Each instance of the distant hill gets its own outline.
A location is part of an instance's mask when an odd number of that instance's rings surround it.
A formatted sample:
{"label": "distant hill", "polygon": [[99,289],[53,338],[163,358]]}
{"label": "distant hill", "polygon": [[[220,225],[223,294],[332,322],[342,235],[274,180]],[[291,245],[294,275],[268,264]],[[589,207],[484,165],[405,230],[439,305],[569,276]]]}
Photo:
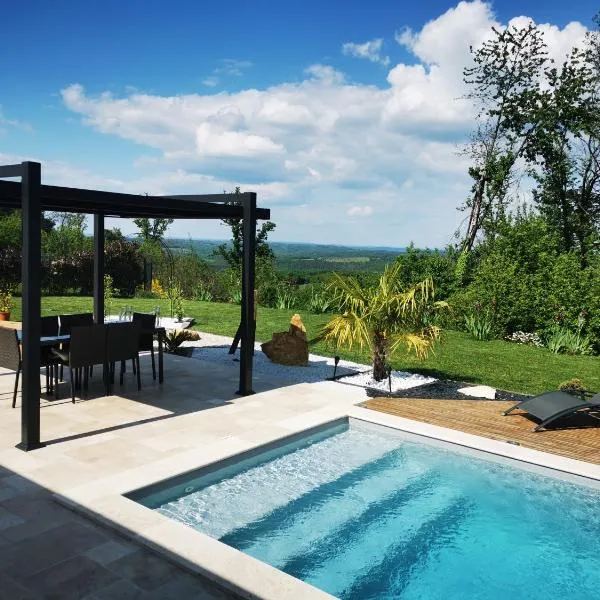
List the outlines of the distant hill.
{"label": "distant hill", "polygon": [[[278,268],[287,271],[381,271],[386,264],[391,262],[400,254],[405,252],[405,248],[343,246],[322,244],[273,242],[270,244],[275,254]],[[168,246],[175,251],[184,249],[192,246],[198,255],[213,263],[217,266],[222,266],[222,261],[212,255],[214,251],[224,241],[220,240],[206,240],[170,238],[166,240]]]}

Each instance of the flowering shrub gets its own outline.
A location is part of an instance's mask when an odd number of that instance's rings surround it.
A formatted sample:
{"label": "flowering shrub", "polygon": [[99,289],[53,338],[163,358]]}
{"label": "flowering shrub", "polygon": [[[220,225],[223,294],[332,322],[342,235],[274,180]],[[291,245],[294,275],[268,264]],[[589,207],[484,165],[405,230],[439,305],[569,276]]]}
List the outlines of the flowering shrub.
{"label": "flowering shrub", "polygon": [[543,347],[544,344],[540,336],[536,333],[528,333],[521,331],[517,331],[504,338],[509,341],[521,344],[532,345],[536,347]]}
{"label": "flowering shrub", "polygon": [[157,295],[159,298],[164,299],[169,297],[161,285],[159,280],[157,278],[153,278],[151,284],[151,289],[152,293]]}

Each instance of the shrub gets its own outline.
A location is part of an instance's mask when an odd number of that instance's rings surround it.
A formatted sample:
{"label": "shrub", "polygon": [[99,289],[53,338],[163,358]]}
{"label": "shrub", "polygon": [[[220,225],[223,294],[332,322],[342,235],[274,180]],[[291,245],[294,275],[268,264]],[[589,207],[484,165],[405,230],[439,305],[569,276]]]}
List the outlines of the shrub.
{"label": "shrub", "polygon": [[469,334],[475,339],[481,341],[485,341],[489,340],[493,337],[492,330],[492,319],[488,313],[476,312],[465,316],[465,326]]}
{"label": "shrub", "polygon": [[309,312],[316,314],[322,314],[333,310],[334,306],[334,302],[332,298],[323,292],[315,292],[313,288],[311,297],[309,299],[308,304],[306,307]]}
{"label": "shrub", "polygon": [[112,304],[114,299],[117,294],[117,290],[113,286],[113,278],[108,274],[104,274],[104,316],[111,314],[112,308]]}
{"label": "shrub", "polygon": [[155,298],[167,298],[167,295],[160,282],[157,278],[153,278],[151,282],[151,292]]}
{"label": "shrub", "polygon": [[214,297],[212,293],[209,288],[204,286],[201,282],[197,287],[194,293],[194,299],[198,301],[205,302],[212,302]]}
{"label": "shrub", "polygon": [[590,344],[600,350],[600,256],[590,256],[585,264],[575,252],[566,253],[562,251],[557,236],[539,216],[525,214],[514,217],[501,224],[496,235],[483,243],[471,253],[473,266],[468,275],[464,286],[453,294],[449,301],[453,309],[454,326],[464,326],[465,316],[470,315],[474,301],[487,305],[495,304],[493,312],[493,334],[504,338],[514,332],[540,331],[547,340],[559,333],[553,331],[555,315],[561,314],[561,324],[573,333],[578,327],[578,318],[583,308],[589,313],[578,338],[582,340],[587,336]]}
{"label": "shrub", "polygon": [[563,382],[559,385],[559,389],[566,392],[571,393],[577,393],[582,395],[586,392],[586,388],[585,388],[581,379],[577,378],[573,378],[573,379]]}
{"label": "shrub", "polygon": [[161,297],[157,293],[150,290],[145,290],[143,285],[137,285],[134,296],[137,298],[152,299],[157,299]]}
{"label": "shrub", "polygon": [[181,344],[186,341],[195,341],[200,339],[199,333],[193,330],[187,329],[176,329],[167,331],[165,338],[165,348],[168,353],[174,353]]}
{"label": "shrub", "polygon": [[445,251],[416,249],[411,243],[404,254],[400,255],[396,260],[401,266],[399,277],[404,287],[409,287],[429,277],[436,283],[436,297],[443,300],[447,299],[456,289],[456,277],[457,253],[452,247],[448,247]]}
{"label": "shrub", "polygon": [[241,304],[242,300],[242,294],[241,290],[233,290],[230,295],[229,302],[235,304]]}
{"label": "shrub", "polygon": [[296,300],[291,290],[285,289],[280,289],[277,293],[275,308],[282,310],[285,309],[290,309],[294,307]]}
{"label": "shrub", "polygon": [[573,355],[586,355],[592,353],[592,345],[589,336],[583,335],[580,326],[576,332],[574,332],[563,325],[556,323],[549,331],[547,338],[547,345],[550,351],[554,353],[565,353]]}

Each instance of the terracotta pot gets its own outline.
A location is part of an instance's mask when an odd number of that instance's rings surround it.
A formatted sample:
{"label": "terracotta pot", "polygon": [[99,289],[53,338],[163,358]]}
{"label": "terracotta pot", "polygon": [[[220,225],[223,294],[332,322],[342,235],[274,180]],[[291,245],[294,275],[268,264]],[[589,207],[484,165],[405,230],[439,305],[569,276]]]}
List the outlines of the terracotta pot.
{"label": "terracotta pot", "polygon": [[0,321],[9,321],[10,319],[10,311],[0,311]]}

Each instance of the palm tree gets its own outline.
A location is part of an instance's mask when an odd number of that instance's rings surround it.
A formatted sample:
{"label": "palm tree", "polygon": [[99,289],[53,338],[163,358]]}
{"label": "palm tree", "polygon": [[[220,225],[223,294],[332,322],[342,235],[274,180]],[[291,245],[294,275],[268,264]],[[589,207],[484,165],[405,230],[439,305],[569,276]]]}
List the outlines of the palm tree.
{"label": "palm tree", "polygon": [[407,289],[401,289],[400,274],[401,264],[386,267],[377,285],[365,288],[353,277],[342,277],[334,272],[334,279],[329,288],[343,313],[331,319],[322,329],[320,339],[336,342],[337,347],[346,346],[350,347],[357,342],[361,348],[366,345],[371,349],[373,360],[373,377],[377,382],[387,377],[387,360],[402,347],[420,358],[427,357],[441,336],[441,329],[433,323],[434,314],[438,309],[447,307],[447,303],[434,301],[434,287],[432,279],[428,278]]}

